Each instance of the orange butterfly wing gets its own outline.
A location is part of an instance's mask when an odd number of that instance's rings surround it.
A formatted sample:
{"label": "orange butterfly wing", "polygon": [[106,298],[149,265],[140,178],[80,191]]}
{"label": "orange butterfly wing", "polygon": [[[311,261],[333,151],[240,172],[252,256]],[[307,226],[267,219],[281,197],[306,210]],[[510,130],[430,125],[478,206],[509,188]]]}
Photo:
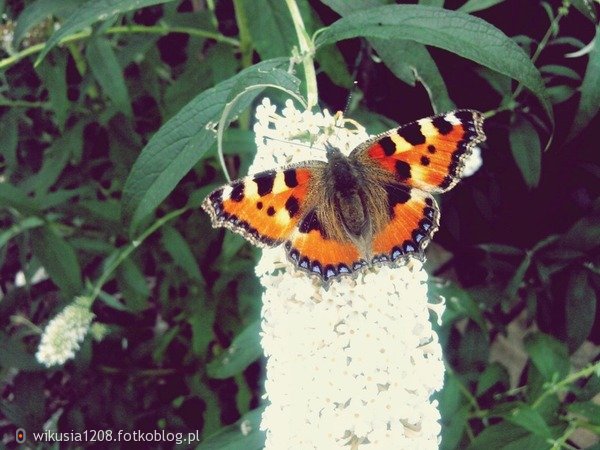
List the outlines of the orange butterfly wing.
{"label": "orange butterfly wing", "polygon": [[423,191],[398,184],[387,186],[388,196],[389,220],[385,226],[374,234],[371,246],[372,256],[372,263],[383,263],[405,259],[411,255],[421,258],[424,250],[438,228],[440,212],[437,204],[431,195]]}
{"label": "orange butterfly wing", "polygon": [[313,161],[277,171],[267,171],[235,181],[214,191],[204,200],[202,207],[210,215],[213,227],[225,227],[241,235],[255,245],[262,247],[271,247],[286,243],[285,248],[290,260],[301,269],[327,280],[333,276],[350,272],[364,263],[359,256],[359,252],[355,245],[349,242],[339,242],[331,239],[318,219],[314,209],[319,206],[308,204],[309,192],[326,163]]}
{"label": "orange butterfly wing", "polygon": [[349,274],[366,264],[355,244],[350,241],[342,242],[332,239],[328,234],[326,228],[320,223],[315,209],[311,209],[302,219],[299,225],[298,230],[285,245],[289,257],[299,268],[319,276],[325,281],[339,275]]}
{"label": "orange butterfly wing", "polygon": [[375,231],[372,238],[369,255],[364,255],[350,239],[343,242],[332,239],[327,232],[327,224],[320,224],[317,212],[322,195],[309,195],[323,186],[316,187],[315,182],[322,179],[325,162],[314,161],[296,165],[277,171],[267,171],[235,181],[214,191],[201,204],[211,217],[213,226],[223,226],[240,234],[254,244],[260,246],[276,246],[284,243],[288,257],[299,268],[328,281],[336,276],[351,273],[366,265],[381,264],[415,255],[420,257],[439,226],[439,208],[430,193],[445,192],[454,186],[461,177],[465,162],[475,146],[486,139],[482,128],[483,118],[480,112],[468,110],[459,110],[413,122],[378,136],[357,147],[348,158],[358,166],[384,173],[370,181],[382,184],[386,197],[387,211],[369,211],[370,215],[386,214],[384,225]]}
{"label": "orange butterfly wing", "polygon": [[288,168],[280,171],[266,171],[234,181],[214,191],[204,200],[202,207],[210,215],[213,227],[222,226],[240,234],[254,244],[261,247],[272,247],[283,243],[293,232],[303,213],[303,207],[311,181],[320,167],[316,164]]}
{"label": "orange butterfly wing", "polygon": [[481,113],[471,110],[458,110],[455,111],[415,121],[380,135],[357,148],[354,157],[363,161],[368,160],[375,161],[378,165],[394,175],[399,183],[429,192],[440,193],[449,190],[460,180],[466,159],[471,155],[474,147],[485,140],[483,129],[483,117]]}
{"label": "orange butterfly wing", "polygon": [[482,114],[472,110],[458,110],[413,122],[379,135],[356,148],[350,157],[367,166],[373,164],[380,170],[384,170],[394,180],[387,185],[389,222],[374,234],[371,248],[373,255],[372,262],[377,263],[396,260],[411,254],[419,257],[439,227],[439,208],[430,193],[442,193],[452,188],[461,178],[466,159],[472,154],[474,147],[485,140]]}

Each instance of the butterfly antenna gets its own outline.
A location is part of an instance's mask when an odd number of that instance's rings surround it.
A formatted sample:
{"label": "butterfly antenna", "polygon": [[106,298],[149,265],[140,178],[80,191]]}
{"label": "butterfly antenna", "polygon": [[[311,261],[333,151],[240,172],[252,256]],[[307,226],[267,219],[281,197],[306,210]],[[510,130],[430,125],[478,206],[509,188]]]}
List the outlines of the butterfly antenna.
{"label": "butterfly antenna", "polygon": [[348,95],[343,112],[345,116],[350,108],[352,100],[358,90],[358,81],[357,79],[359,70],[361,66],[363,59],[369,54],[370,50],[369,46],[363,42],[358,53],[354,62],[353,68],[351,76],[353,80],[353,85],[348,94]]}

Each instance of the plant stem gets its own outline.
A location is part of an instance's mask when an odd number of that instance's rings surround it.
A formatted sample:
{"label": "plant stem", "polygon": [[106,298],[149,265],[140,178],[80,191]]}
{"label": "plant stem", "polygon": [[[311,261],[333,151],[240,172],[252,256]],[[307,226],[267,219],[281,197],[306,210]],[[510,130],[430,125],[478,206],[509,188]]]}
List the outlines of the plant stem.
{"label": "plant stem", "polygon": [[33,108],[40,108],[47,109],[51,108],[51,104],[48,102],[31,102],[23,100],[12,100],[8,99],[0,98],[0,106],[16,107]]}
{"label": "plant stem", "polygon": [[[218,33],[190,27],[169,27],[168,25],[162,24],[163,25],[148,26],[136,25],[116,26],[108,28],[104,33],[109,35],[118,34],[151,34],[164,35],[175,32],[188,34],[192,36],[212,39],[236,47],[240,47],[240,42],[236,39],[224,36]],[[41,52],[45,46],[45,43],[40,43],[24,49],[0,61],[0,69],[4,69],[31,55]],[[90,37],[93,32],[90,30],[85,30],[66,37],[60,41],[60,45],[81,40]]]}
{"label": "plant stem", "polygon": [[[252,63],[254,49],[249,29],[248,20],[241,2],[246,0],[234,0],[234,8],[236,20],[239,32],[239,47],[241,55],[241,63],[242,69],[250,67]],[[238,116],[238,122],[241,129],[248,130],[250,127],[250,121],[251,117],[247,109]],[[227,172],[225,166],[223,169]]]}
{"label": "plant stem", "polygon": [[[545,34],[540,42],[531,58],[531,62],[535,63],[543,50],[548,43],[549,39],[551,38],[561,19],[568,14],[568,8],[564,7],[560,7],[556,16],[552,21],[549,26]],[[516,99],[523,89],[523,85],[519,83],[512,96],[513,99]]]}
{"label": "plant stem", "polygon": [[314,47],[307,33],[299,10],[295,0],[286,0],[286,3],[292,17],[298,39],[301,61],[303,65],[307,92],[307,108],[310,109],[318,103],[318,92],[315,68],[313,59],[315,51]]}
{"label": "plant stem", "polygon": [[554,384],[549,388],[544,391],[534,402],[532,405],[533,408],[537,408],[549,395],[559,392],[569,385],[581,378],[587,377],[600,370],[600,362],[597,362],[580,370],[569,375],[558,383]]}
{"label": "plant stem", "polygon": [[107,282],[114,272],[125,259],[148,237],[158,229],[171,220],[179,216],[187,211],[188,207],[184,207],[173,211],[167,214],[155,222],[143,232],[127,246],[109,257],[110,261],[104,269],[104,271],[95,284],[91,296],[92,303],[100,292],[103,285]]}

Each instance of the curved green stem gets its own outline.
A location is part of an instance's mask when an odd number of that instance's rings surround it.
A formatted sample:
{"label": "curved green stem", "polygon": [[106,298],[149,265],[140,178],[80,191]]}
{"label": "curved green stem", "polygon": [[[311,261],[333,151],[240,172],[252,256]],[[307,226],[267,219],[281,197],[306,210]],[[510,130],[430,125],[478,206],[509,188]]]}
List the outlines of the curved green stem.
{"label": "curved green stem", "polygon": [[[531,58],[531,62],[535,63],[539,57],[541,53],[548,43],[549,40],[553,35],[558,28],[558,25],[561,19],[568,14],[568,7],[560,7],[556,16],[552,21],[549,26],[545,34],[540,42]],[[513,100],[517,98],[517,97],[522,91],[524,87],[520,82],[512,95]]]}
{"label": "curved green stem", "polygon": [[314,47],[307,33],[299,10],[295,0],[286,0],[286,3],[292,17],[298,40],[301,61],[303,65],[306,83],[308,109],[310,109],[318,103],[318,90],[317,86],[316,73],[313,60],[315,51]]}
{"label": "curved green stem", "polygon": [[180,209],[172,211],[156,221],[128,245],[110,257],[111,260],[104,269],[103,273],[98,279],[95,284],[90,297],[93,302],[100,292],[103,286],[110,278],[114,272],[125,259],[148,237],[158,229],[171,220],[179,216],[188,210],[188,206]]}
{"label": "curved green stem", "polygon": [[[217,41],[237,47],[241,44],[238,40],[224,36],[218,33],[190,27],[172,27],[162,24],[163,25],[148,26],[136,25],[116,26],[108,28],[104,33],[109,35],[116,34],[149,34],[164,35],[174,32],[189,34],[191,36],[213,39]],[[45,46],[45,43],[40,43],[24,49],[0,61],[0,69],[4,69],[14,64],[31,55],[41,52]],[[60,41],[60,45],[88,38],[92,35],[92,30],[85,30],[66,37]]]}

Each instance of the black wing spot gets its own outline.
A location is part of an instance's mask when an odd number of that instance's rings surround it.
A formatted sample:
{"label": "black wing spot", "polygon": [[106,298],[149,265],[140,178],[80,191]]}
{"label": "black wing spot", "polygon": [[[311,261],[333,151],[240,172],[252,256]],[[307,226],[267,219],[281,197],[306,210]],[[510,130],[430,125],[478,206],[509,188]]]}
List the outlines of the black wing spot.
{"label": "black wing spot", "polygon": [[235,202],[239,202],[243,200],[244,196],[244,184],[239,181],[232,184],[233,188],[231,191],[230,195],[230,199]]}
{"label": "black wing spot", "polygon": [[285,204],[285,207],[289,214],[290,218],[293,218],[298,212],[300,208],[300,206],[298,200],[295,196],[291,195],[288,199]]}
{"label": "black wing spot", "polygon": [[292,188],[298,186],[298,182],[295,169],[289,169],[284,171],[284,181],[287,187]]}
{"label": "black wing spot", "polygon": [[414,122],[399,128],[397,131],[400,136],[406,140],[409,144],[414,145],[424,144],[427,141],[421,130],[420,125],[416,122]]}
{"label": "black wing spot", "polygon": [[432,154],[436,153],[436,147],[433,145],[428,145],[427,149],[430,154]]}
{"label": "black wing spot", "polygon": [[428,166],[430,163],[430,159],[426,156],[421,156],[420,161],[423,166]]}
{"label": "black wing spot", "polygon": [[272,206],[269,206],[268,210],[267,208],[267,213],[270,217],[271,216],[275,215],[276,211]]}
{"label": "black wing spot", "polygon": [[259,200],[256,204],[257,209],[261,210],[263,207],[263,203],[260,201]]}
{"label": "black wing spot", "polygon": [[384,150],[384,154],[387,156],[392,156],[396,151],[396,146],[392,139],[388,136],[385,137],[381,139],[380,139],[379,143],[383,150]]}
{"label": "black wing spot", "polygon": [[445,135],[451,132],[453,128],[453,125],[449,122],[442,116],[437,116],[439,117],[435,117],[432,121],[433,124],[442,135]]}
{"label": "black wing spot", "polygon": [[268,171],[255,176],[253,180],[256,184],[258,189],[257,189],[259,196],[264,196],[271,193],[273,188],[275,176],[275,171]]}
{"label": "black wing spot", "polygon": [[411,170],[410,166],[407,162],[399,160],[395,162],[395,169],[399,179],[402,181],[406,180],[410,178],[411,178]]}
{"label": "black wing spot", "polygon": [[313,230],[319,231],[322,237],[327,238],[327,235],[325,231],[317,217],[316,211],[313,209],[303,218],[299,226],[299,231],[302,233],[308,233]]}
{"label": "black wing spot", "polygon": [[385,188],[387,194],[388,200],[388,211],[390,218],[394,218],[394,209],[397,204],[403,204],[407,202],[411,199],[410,189],[406,187],[398,185],[386,185]]}

